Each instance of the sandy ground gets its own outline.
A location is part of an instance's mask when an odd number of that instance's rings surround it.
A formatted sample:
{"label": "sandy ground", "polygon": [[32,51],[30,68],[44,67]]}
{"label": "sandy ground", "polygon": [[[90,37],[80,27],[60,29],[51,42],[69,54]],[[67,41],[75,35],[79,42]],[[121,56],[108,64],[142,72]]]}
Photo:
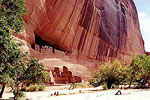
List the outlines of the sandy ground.
{"label": "sandy ground", "polygon": [[32,100],[149,100],[150,98],[150,90],[121,90],[122,94],[123,95],[115,95],[115,93],[119,90],[109,90],[105,91],[101,91],[92,93],[82,93],[78,94],[70,93],[72,95],[66,95],[54,96],[50,96],[46,97],[42,96],[42,97],[40,96],[32,98],[29,99]]}
{"label": "sandy ground", "polygon": [[[32,100],[149,100],[150,98],[150,89],[137,89],[121,90],[122,94],[123,95],[115,95],[115,94],[118,90],[119,89],[113,90],[107,90],[103,91],[102,88],[103,87],[91,88],[79,88],[72,90],[68,90],[69,86],[70,85],[65,85],[61,86],[57,85],[59,86],[53,86],[47,87],[45,91],[39,92],[26,92],[26,98],[22,99],[23,100],[27,100],[25,99]],[[13,94],[8,92],[9,91],[5,91],[3,98],[13,97]],[[52,95],[56,92],[58,92],[58,96]]]}

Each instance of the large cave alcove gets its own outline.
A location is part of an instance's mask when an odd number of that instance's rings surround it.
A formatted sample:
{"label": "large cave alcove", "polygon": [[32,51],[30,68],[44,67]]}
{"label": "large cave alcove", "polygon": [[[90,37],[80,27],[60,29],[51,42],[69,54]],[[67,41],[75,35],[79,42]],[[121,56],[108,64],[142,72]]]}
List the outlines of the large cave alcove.
{"label": "large cave alcove", "polygon": [[34,49],[35,49],[35,44],[40,46],[40,49],[44,46],[52,47],[53,51],[53,53],[55,53],[55,49],[60,51],[64,51],[65,53],[65,50],[63,50],[56,46],[51,44],[51,43],[44,40],[38,35],[36,34],[38,33],[34,32],[35,36],[35,43],[30,46]]}
{"label": "large cave alcove", "polygon": [[44,40],[39,36],[36,34],[35,35],[35,44],[39,45],[41,49],[42,47],[43,46],[51,46],[50,43],[49,43]]}

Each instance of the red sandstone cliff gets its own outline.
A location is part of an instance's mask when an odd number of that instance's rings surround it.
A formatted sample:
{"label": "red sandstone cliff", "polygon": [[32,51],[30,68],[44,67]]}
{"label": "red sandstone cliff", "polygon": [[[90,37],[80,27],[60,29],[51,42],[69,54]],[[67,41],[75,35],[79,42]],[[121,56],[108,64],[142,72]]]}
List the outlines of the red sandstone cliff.
{"label": "red sandstone cliff", "polygon": [[[81,59],[83,64],[86,62],[88,66],[85,72],[91,72],[92,66],[85,61],[90,60],[90,62],[97,61],[97,62],[111,60],[115,58],[119,58],[120,59],[124,57],[130,57],[135,54],[144,54],[144,43],[140,31],[138,17],[136,8],[134,2],[131,0],[26,0],[27,7],[28,13],[24,18],[26,25],[26,36],[23,38],[36,50],[31,50],[31,55],[37,57],[38,55],[47,57],[49,53],[53,58],[52,54],[55,54],[63,56],[69,55],[72,59],[77,60],[75,63],[80,62],[76,59]],[[84,68],[81,68],[80,73],[84,72]],[[74,67],[72,71],[77,71]],[[42,52],[42,55],[41,55],[37,52]],[[47,47],[42,48],[45,44]]]}

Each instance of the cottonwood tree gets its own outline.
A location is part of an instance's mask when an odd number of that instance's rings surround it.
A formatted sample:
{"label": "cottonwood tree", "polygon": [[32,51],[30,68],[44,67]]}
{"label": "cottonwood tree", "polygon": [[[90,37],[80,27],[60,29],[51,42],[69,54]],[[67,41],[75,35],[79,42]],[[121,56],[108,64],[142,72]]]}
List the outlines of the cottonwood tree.
{"label": "cottonwood tree", "polygon": [[2,85],[2,89],[0,93],[0,96],[1,98],[4,91],[6,85],[13,85],[15,81],[16,81],[18,77],[22,75],[22,73],[25,69],[26,68],[25,65],[25,61],[26,57],[25,56],[19,48],[18,50],[18,47],[20,44],[15,43],[9,32],[9,30],[1,29],[0,27],[0,46],[1,44],[0,49],[0,82]]}
{"label": "cottonwood tree", "polygon": [[140,77],[141,85],[143,87],[145,87],[145,85],[148,81],[150,78],[150,56],[142,55],[138,56],[136,56],[140,59],[140,63],[142,70],[142,74],[138,77]]}
{"label": "cottonwood tree", "polygon": [[[31,84],[40,84],[48,81],[49,79],[49,74],[46,70],[45,72],[44,65],[41,63],[38,62],[40,61],[34,58],[30,58],[32,59],[28,59],[24,61],[26,65],[24,70],[21,70],[19,71],[20,73],[14,81],[15,81],[14,88],[13,87],[15,97],[19,97],[19,95],[20,91],[19,91],[21,86],[19,85],[22,84],[27,84],[29,86]],[[23,69],[25,67],[21,66],[19,66]]]}
{"label": "cottonwood tree", "polygon": [[21,44],[14,42],[12,37],[10,33],[17,33],[21,31],[24,27],[24,22],[22,18],[22,15],[25,14],[26,11],[25,6],[25,1],[23,0],[0,0],[0,84],[2,84],[2,89],[0,93],[0,99],[2,96],[6,85],[11,86],[14,91],[15,98],[16,100],[19,95],[19,89],[20,89],[19,85],[24,82],[33,83],[41,83],[46,81],[49,79],[49,75],[48,72],[44,71],[44,65],[40,64],[38,60],[34,59],[31,59],[31,60],[27,58],[26,54],[23,54],[21,50],[18,48]]}
{"label": "cottonwood tree", "polygon": [[142,67],[143,67],[142,64],[142,58],[141,57],[143,56],[133,56],[133,57],[128,68],[129,68],[128,78],[129,80],[129,87],[131,87],[133,81],[140,80],[140,78],[143,72]]}
{"label": "cottonwood tree", "polygon": [[22,79],[25,84],[26,82],[27,87],[28,86],[32,84],[36,84],[34,83],[38,84],[49,81],[49,72],[48,72],[44,70],[44,66],[41,62],[40,64],[39,61],[37,59],[33,58],[31,59],[30,59],[27,65],[27,69],[26,70],[24,73],[23,77],[20,79]]}
{"label": "cottonwood tree", "polygon": [[98,82],[99,80],[99,83],[103,84],[107,84],[108,89],[110,89],[113,83],[114,84],[118,84],[122,81],[124,77],[123,78],[122,71],[123,67],[120,62],[119,60],[116,60],[112,63],[109,62],[101,64],[98,70],[94,72],[94,77]]}
{"label": "cottonwood tree", "polygon": [[24,22],[22,17],[26,12],[25,4],[25,0],[0,0],[0,27],[2,28],[6,28],[10,31],[12,31],[16,33],[20,32],[24,27]]}
{"label": "cottonwood tree", "polygon": [[2,97],[3,91],[4,93],[5,85],[12,85],[17,78],[25,68],[25,65],[24,60],[23,62],[25,56],[18,47],[20,44],[14,42],[12,37],[10,33],[13,32],[15,32],[16,33],[21,31],[24,27],[24,22],[22,18],[22,15],[25,14],[26,11],[25,6],[25,1],[23,0],[0,0],[0,46],[1,44],[0,49],[0,82],[3,86],[2,85],[2,89],[0,93],[0,97]]}

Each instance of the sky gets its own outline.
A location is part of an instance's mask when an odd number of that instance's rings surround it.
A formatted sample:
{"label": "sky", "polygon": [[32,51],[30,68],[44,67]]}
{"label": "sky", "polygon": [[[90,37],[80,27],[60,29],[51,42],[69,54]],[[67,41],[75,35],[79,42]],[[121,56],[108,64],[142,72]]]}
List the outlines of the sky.
{"label": "sky", "polygon": [[150,0],[133,0],[135,3],[136,7],[138,11],[139,18],[141,31],[145,44],[145,50],[150,52]]}

